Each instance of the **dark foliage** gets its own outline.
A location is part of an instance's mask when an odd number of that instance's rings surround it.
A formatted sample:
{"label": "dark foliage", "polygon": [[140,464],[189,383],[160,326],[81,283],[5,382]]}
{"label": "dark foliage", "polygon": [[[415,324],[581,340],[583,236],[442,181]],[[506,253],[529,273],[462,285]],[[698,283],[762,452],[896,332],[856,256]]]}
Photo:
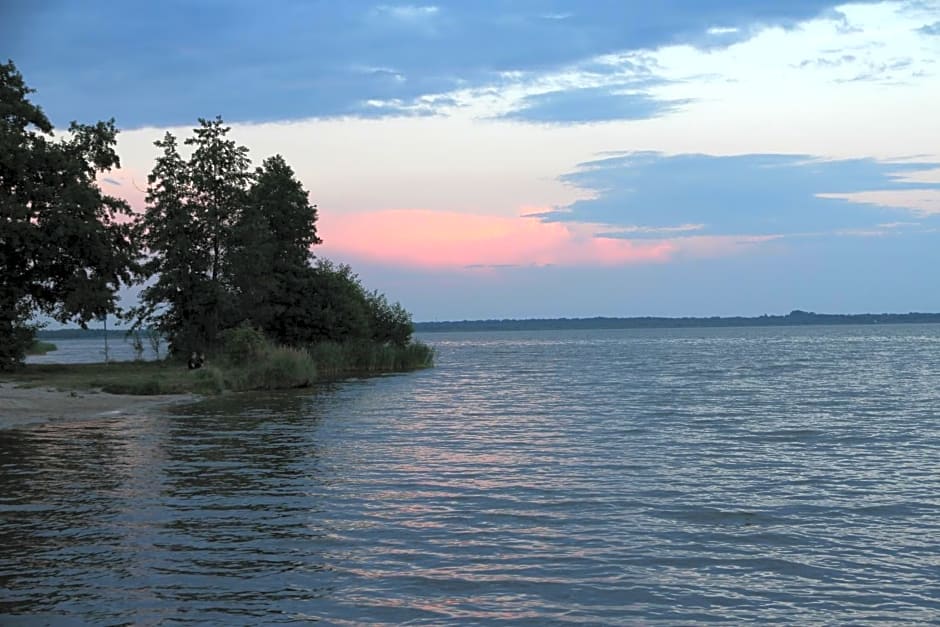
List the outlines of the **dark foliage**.
{"label": "dark foliage", "polygon": [[303,329],[307,312],[304,302],[313,277],[309,266],[311,246],[320,242],[316,232],[317,209],[309,203],[307,194],[289,166],[279,154],[266,160],[257,170],[245,204],[232,231],[232,249],[228,266],[236,309],[234,322],[245,323],[260,329],[277,342],[291,344],[302,342],[309,333]]}
{"label": "dark foliage", "polygon": [[233,246],[231,234],[247,197],[249,180],[247,149],[226,138],[229,129],[218,119],[211,121],[199,119],[200,125],[185,143],[194,147],[190,160],[183,160],[179,153],[176,137],[169,133],[155,144],[164,151],[148,178],[148,206],[142,222],[144,242],[151,256],[142,273],[142,279],[153,277],[155,281],[141,293],[142,306],[133,312],[137,325],[152,325],[167,337],[171,352],[179,356],[213,348],[220,330],[225,327],[226,311],[233,308],[230,288],[224,271],[228,254]]}
{"label": "dark foliage", "polygon": [[325,342],[373,341],[382,344],[407,345],[413,332],[410,314],[377,292],[367,292],[349,266],[312,258],[311,247],[320,242],[316,229],[317,209],[285,160],[279,155],[267,159],[252,174],[247,173],[248,151],[225,138],[228,130],[219,119],[212,122],[201,120],[194,137],[185,141],[196,148],[188,161],[180,157],[175,136],[169,134],[156,145],[164,150],[149,178],[148,208],[143,221],[145,242],[152,256],[143,275],[155,279],[142,293],[143,307],[136,312],[137,324],[155,326],[168,338],[172,352],[181,355],[216,348],[225,330],[242,327],[256,329],[278,345],[299,346]]}
{"label": "dark foliage", "polygon": [[31,91],[12,62],[0,65],[0,257],[0,368],[9,368],[20,363],[37,327],[28,323],[34,313],[41,312],[61,322],[74,321],[82,325],[116,310],[116,293],[120,283],[129,281],[136,266],[137,248],[129,207],[125,201],[103,194],[95,182],[96,175],[120,165],[114,149],[117,131],[113,120],[87,125],[72,122],[66,139],[53,140],[53,127],[40,108],[27,99]]}
{"label": "dark foliage", "polygon": [[365,293],[371,333],[371,339],[379,343],[389,343],[399,346],[405,346],[411,339],[413,331],[413,325],[410,313],[405,310],[399,303],[390,304],[384,295],[376,291]]}

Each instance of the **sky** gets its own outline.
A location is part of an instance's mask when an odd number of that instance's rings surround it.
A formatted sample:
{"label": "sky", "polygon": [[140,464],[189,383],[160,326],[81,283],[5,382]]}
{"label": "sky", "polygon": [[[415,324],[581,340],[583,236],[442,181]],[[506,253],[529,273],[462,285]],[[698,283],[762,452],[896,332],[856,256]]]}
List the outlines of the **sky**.
{"label": "sky", "polygon": [[495,0],[400,3],[367,1],[255,1],[75,2],[8,0],[0,6],[0,58],[12,58],[55,126],[116,118],[122,167],[100,178],[101,188],[143,210],[147,174],[158,151],[152,144],[168,130],[184,138],[199,118],[224,117],[235,140],[249,147],[255,164],[278,152],[287,159],[319,208],[317,255],[353,265],[365,284],[404,304],[417,321],[537,317],[762,315],[799,309],[832,313],[940,311],[940,0],[837,3],[823,0],[662,0],[658,2]]}

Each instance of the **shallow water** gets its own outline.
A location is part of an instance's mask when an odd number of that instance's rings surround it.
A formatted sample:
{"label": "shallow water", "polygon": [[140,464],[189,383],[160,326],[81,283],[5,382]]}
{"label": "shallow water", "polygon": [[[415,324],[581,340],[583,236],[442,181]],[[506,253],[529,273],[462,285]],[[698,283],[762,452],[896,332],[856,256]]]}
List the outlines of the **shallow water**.
{"label": "shallow water", "polygon": [[547,624],[753,622],[873,624],[940,621],[940,326],[916,326],[594,331],[427,335],[438,351],[438,367],[418,373],[346,382],[301,393],[237,396],[175,410],[174,415],[107,419],[0,430],[0,623],[268,624],[297,622],[438,624],[443,622]]}

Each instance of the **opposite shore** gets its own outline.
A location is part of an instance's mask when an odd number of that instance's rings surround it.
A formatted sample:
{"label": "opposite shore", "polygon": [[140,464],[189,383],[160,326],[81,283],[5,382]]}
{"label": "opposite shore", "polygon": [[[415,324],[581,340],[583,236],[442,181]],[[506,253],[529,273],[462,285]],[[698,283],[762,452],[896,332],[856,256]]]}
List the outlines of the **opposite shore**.
{"label": "opposite shore", "polygon": [[446,332],[503,331],[571,330],[669,328],[763,327],[784,326],[880,325],[889,324],[940,324],[940,313],[893,313],[829,314],[794,310],[785,315],[688,317],[613,317],[501,319],[419,322],[414,323],[414,331],[423,333]]}

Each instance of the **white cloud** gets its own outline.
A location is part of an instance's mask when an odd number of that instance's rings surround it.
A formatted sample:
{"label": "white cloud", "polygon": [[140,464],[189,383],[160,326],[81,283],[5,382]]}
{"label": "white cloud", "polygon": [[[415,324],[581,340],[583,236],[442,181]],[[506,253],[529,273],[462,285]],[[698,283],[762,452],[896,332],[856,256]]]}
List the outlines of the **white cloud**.
{"label": "white cloud", "polygon": [[421,22],[439,15],[439,7],[431,5],[420,6],[418,5],[380,5],[375,8],[376,13],[404,22]]}
{"label": "white cloud", "polygon": [[621,235],[636,234],[668,234],[685,233],[699,231],[705,228],[705,224],[684,224],[672,226],[659,226],[659,227],[635,225],[611,227],[606,230],[609,233]]}
{"label": "white cloud", "polygon": [[850,193],[835,193],[817,194],[822,198],[840,199],[854,203],[895,208],[906,210],[915,216],[924,217],[940,214],[940,191],[934,190],[876,190]]}
{"label": "white cloud", "polygon": [[754,152],[804,153],[830,157],[867,156],[890,159],[912,154],[937,155],[940,119],[934,112],[940,99],[940,52],[935,39],[918,31],[919,27],[936,21],[940,10],[928,3],[885,2],[878,4],[848,4],[794,29],[769,28],[740,43],[706,52],[690,46],[671,46],[653,50],[630,50],[604,55],[546,72],[504,72],[490,85],[425,96],[412,102],[376,104],[471,121],[501,116],[520,109],[529,97],[560,91],[608,87],[622,92],[634,88],[664,101],[690,102],[665,118],[599,123],[611,139],[607,148],[731,154]]}

